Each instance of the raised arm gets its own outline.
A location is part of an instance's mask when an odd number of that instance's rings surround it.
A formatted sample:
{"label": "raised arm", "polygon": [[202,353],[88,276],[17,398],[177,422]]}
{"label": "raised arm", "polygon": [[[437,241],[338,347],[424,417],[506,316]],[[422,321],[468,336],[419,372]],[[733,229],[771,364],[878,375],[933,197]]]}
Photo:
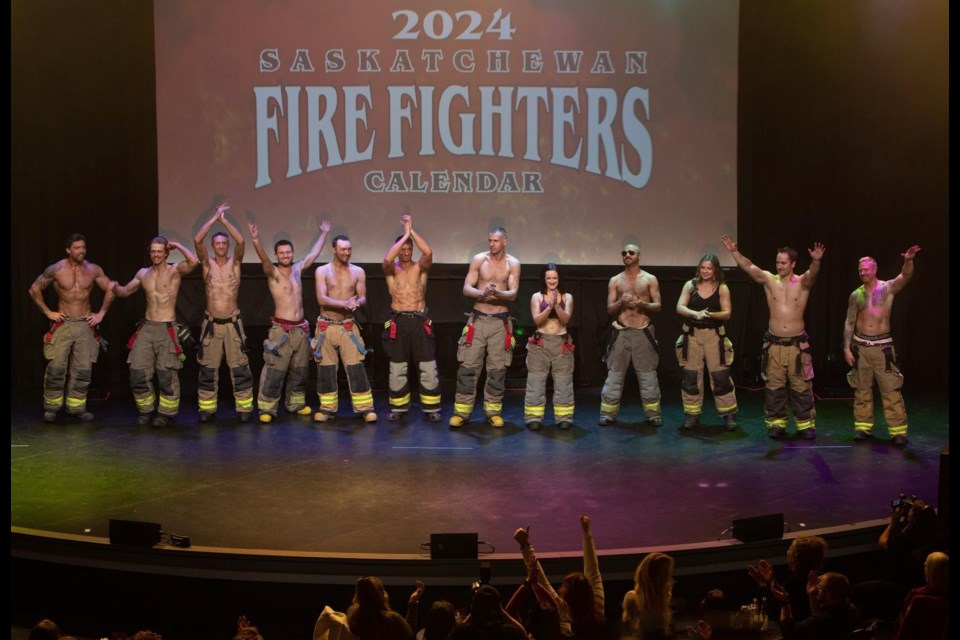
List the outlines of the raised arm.
{"label": "raised arm", "polygon": [[263,249],[260,243],[258,233],[258,229],[257,225],[251,222],[247,222],[248,228],[254,248],[261,262],[265,275],[269,277],[273,277],[275,269],[274,265]]}
{"label": "raised arm", "polygon": [[915,255],[921,248],[917,245],[913,245],[907,251],[902,254],[904,260],[901,272],[889,285],[889,291],[893,294],[897,293],[903,289],[913,276],[914,266],[914,259]]}
{"label": "raised arm", "polygon": [[583,571],[591,585],[594,595],[594,604],[598,614],[603,615],[605,604],[605,597],[598,559],[592,534],[589,516],[581,515],[580,520],[583,533]]}
{"label": "raised arm", "polygon": [[329,232],[331,228],[331,222],[327,219],[323,219],[318,223],[318,228],[321,232],[319,237],[308,253],[300,262],[300,269],[310,266],[317,258],[320,254],[325,243]]}
{"label": "raised arm", "polygon": [[550,584],[538,560],[535,555],[535,551],[529,540],[529,532],[530,526],[523,528],[519,528],[515,531],[514,538],[519,544],[524,560],[526,566],[530,575],[536,574],[536,582],[542,586],[550,595],[551,599],[556,600],[558,595]]}
{"label": "raised arm", "polygon": [[54,274],[60,267],[60,263],[58,262],[47,267],[40,276],[38,276],[28,289],[28,293],[44,315],[50,320],[54,322],[63,320],[64,316],[59,310],[55,311],[51,310],[46,304],[43,295],[43,291],[54,281]]}
{"label": "raised arm", "polygon": [[382,267],[385,274],[389,275],[393,273],[395,268],[395,261],[400,251],[403,246],[411,236],[412,228],[412,221],[409,215],[402,215],[401,220],[404,227],[404,234],[390,247],[383,260]]}
{"label": "raised arm", "polygon": [[215,211],[208,221],[200,228],[194,238],[194,246],[199,260],[206,264],[208,256],[204,243],[207,235],[213,226],[221,217],[222,212],[221,207],[227,207],[226,203],[222,203]]}
{"label": "raised arm", "polygon": [[241,263],[245,254],[245,240],[239,229],[235,226],[226,218],[225,213],[230,207],[225,202],[217,209],[222,211],[220,215],[220,220],[228,232],[235,242],[234,259],[236,263]]}
{"label": "raised arm", "polygon": [[184,257],[184,260],[178,263],[176,267],[177,270],[180,275],[185,275],[191,272],[198,266],[199,262],[198,258],[183,245],[174,241],[170,241],[167,246],[168,250],[176,249],[181,252]]}
{"label": "raised arm", "polygon": [[844,359],[851,368],[854,364],[854,358],[851,348],[851,344],[855,329],[857,316],[859,312],[858,297],[859,288],[849,296],[847,313],[844,325],[843,338],[843,345]]}
{"label": "raised arm", "polygon": [[820,270],[820,265],[825,249],[823,243],[815,242],[813,249],[808,249],[811,259],[811,264],[807,271],[801,276],[800,281],[802,287],[809,290],[814,285]]}
{"label": "raised arm", "polygon": [[426,242],[412,227],[412,220],[411,223],[410,234],[417,248],[421,251],[421,255],[418,261],[421,269],[425,271],[431,268],[433,261],[433,257],[432,250]]}
{"label": "raised arm", "polygon": [[740,268],[747,273],[750,278],[759,283],[764,284],[766,283],[768,273],[758,267],[738,250],[736,242],[727,233],[721,236],[722,242]]}

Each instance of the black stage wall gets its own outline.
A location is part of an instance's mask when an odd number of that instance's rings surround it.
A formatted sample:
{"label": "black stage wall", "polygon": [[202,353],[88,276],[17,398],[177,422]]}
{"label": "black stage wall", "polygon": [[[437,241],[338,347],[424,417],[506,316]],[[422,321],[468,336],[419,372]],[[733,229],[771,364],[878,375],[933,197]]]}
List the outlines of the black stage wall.
{"label": "black stage wall", "polygon": [[[770,270],[778,246],[790,245],[800,250],[799,272],[810,264],[805,250],[818,240],[827,246],[822,272],[808,305],[806,321],[813,342],[819,392],[842,388],[844,368],[840,348],[848,294],[858,285],[857,258],[870,254],[880,261],[880,278],[895,277],[901,265],[900,253],[912,244],[921,244],[914,281],[897,299],[892,324],[908,391],[922,386],[946,389],[948,365],[948,3],[944,0],[903,3],[742,0],[740,21],[738,242],[745,255]],[[43,372],[41,337],[48,325],[25,291],[47,265],[62,257],[64,236],[78,230],[88,237],[88,258],[102,266],[110,277],[126,283],[147,260],[148,241],[156,234],[157,206],[155,105],[152,4],[122,0],[16,0],[12,3],[11,250],[13,393],[39,393]],[[607,332],[606,285],[614,267],[568,267],[561,272],[578,301],[572,328],[578,343],[577,379],[580,385],[599,385],[605,376],[601,356]],[[755,383],[759,342],[768,317],[762,288],[730,270],[735,315],[729,326],[738,352],[737,381]],[[448,381],[455,373],[454,344],[468,303],[459,292],[467,265],[436,265],[427,296],[438,325],[440,371]],[[142,294],[116,303],[101,326],[112,347],[97,367],[94,386],[102,392],[126,393],[125,343],[144,307]],[[644,265],[661,280],[664,311],[656,321],[663,351],[661,379],[667,384],[677,379],[676,359],[668,352],[680,325],[673,308],[683,282],[694,270]],[[261,271],[246,264],[240,301],[254,347],[265,333],[271,304]],[[374,347],[387,302],[379,265],[366,265],[371,299],[363,328]],[[204,303],[199,270],[186,280],[178,303],[182,318],[197,328]],[[528,299],[537,286],[540,265],[525,265],[517,313],[521,325],[529,325]],[[308,317],[316,314],[312,275],[303,281]],[[188,366],[182,378],[188,390],[194,376]],[[385,374],[375,358],[371,364],[379,381]],[[643,237],[643,229],[622,229],[622,233]],[[684,228],[675,228],[677,242],[684,242]],[[421,230],[434,245],[444,242]],[[522,385],[522,369],[513,371]]]}

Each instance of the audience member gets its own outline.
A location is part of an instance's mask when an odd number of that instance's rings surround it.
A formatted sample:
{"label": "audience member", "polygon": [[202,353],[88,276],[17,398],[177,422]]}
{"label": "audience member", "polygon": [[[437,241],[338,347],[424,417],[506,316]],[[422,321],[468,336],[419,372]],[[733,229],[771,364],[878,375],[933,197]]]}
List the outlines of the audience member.
{"label": "audience member", "polygon": [[780,627],[784,640],[845,640],[859,626],[861,618],[859,612],[849,599],[849,581],[842,573],[828,572],[818,577],[815,571],[809,571],[806,590],[812,615],[800,622],[793,617],[790,596],[783,587],[773,583],[771,588],[772,594],[781,602]]}
{"label": "audience member", "polygon": [[[558,640],[564,637],[561,627],[558,605],[558,597],[545,589],[538,579],[542,570],[538,562],[533,562],[527,565],[528,576],[518,587],[505,608],[507,614],[522,622],[529,636],[535,640]],[[535,596],[530,607],[524,608],[531,594]]]}
{"label": "audience member", "polygon": [[[828,546],[827,541],[819,536],[799,536],[793,540],[785,556],[790,574],[782,582],[782,588],[788,594],[794,621],[805,620],[811,613],[806,587],[810,572],[818,572],[822,569]],[[748,565],[747,572],[761,587],[772,589],[778,585],[773,567],[765,560],[761,559],[757,568]]]}
{"label": "audience member", "polygon": [[416,640],[446,640],[458,621],[454,605],[448,601],[444,600],[437,600],[432,605],[426,616],[423,629],[420,629],[416,636]]}
{"label": "audience member", "polygon": [[388,595],[381,581],[373,576],[366,576],[357,580],[353,602],[346,612],[349,629],[358,640],[412,640],[414,634],[410,626],[402,616],[390,608]]}
{"label": "audience member", "polygon": [[579,516],[583,534],[583,572],[570,572],[565,577],[558,593],[554,591],[542,569],[535,555],[534,549],[529,540],[529,527],[517,529],[514,535],[515,540],[519,543],[527,567],[535,566],[537,570],[536,581],[549,593],[552,600],[556,602],[559,614],[561,628],[564,634],[585,638],[602,637],[605,632],[604,610],[605,604],[602,580],[588,516]]}
{"label": "audience member", "polygon": [[58,640],[60,637],[60,631],[56,623],[49,619],[41,619],[32,628],[29,635],[29,640]]}
{"label": "audience member", "polygon": [[899,623],[895,640],[910,640],[943,639],[948,638],[949,604],[949,558],[945,553],[936,551],[929,554],[925,562],[925,585],[914,589],[907,595]]}
{"label": "audience member", "polygon": [[258,628],[250,623],[244,614],[237,619],[237,631],[233,639],[234,640],[264,640]]}
{"label": "audience member", "polygon": [[502,606],[499,591],[491,585],[482,585],[475,591],[470,608],[470,612],[466,620],[454,627],[448,636],[449,640],[527,640],[526,632],[520,624],[505,612]]}
{"label": "audience member", "polygon": [[672,613],[670,607],[672,594],[674,559],[656,551],[645,556],[638,566],[635,575],[635,585],[633,590],[627,592],[624,598],[621,631],[621,638],[637,638],[643,640],[658,640],[672,636]]}

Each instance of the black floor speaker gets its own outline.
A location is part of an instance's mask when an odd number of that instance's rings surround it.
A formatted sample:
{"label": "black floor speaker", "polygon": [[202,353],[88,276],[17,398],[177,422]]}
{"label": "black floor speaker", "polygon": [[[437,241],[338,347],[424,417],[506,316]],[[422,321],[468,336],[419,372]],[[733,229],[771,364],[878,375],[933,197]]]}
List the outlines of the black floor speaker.
{"label": "black floor speaker", "polygon": [[736,539],[746,543],[764,540],[782,539],[784,531],[784,517],[783,512],[769,515],[740,519],[733,519],[731,527],[732,535]]}
{"label": "black floor speaker", "polygon": [[432,533],[430,537],[430,549],[431,559],[478,559],[478,533]]}
{"label": "black floor speaker", "polygon": [[142,547],[151,547],[159,543],[161,538],[161,524],[155,523],[127,520],[109,519],[109,539],[111,544]]}

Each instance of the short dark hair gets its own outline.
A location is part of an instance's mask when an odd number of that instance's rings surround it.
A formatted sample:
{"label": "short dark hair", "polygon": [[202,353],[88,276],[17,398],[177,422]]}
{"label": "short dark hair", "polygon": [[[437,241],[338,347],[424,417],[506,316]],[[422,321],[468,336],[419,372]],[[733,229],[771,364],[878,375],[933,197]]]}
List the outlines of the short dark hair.
{"label": "short dark hair", "polygon": [[76,233],[72,233],[67,236],[66,241],[65,248],[70,248],[73,243],[81,241],[85,242],[86,238],[82,234]]}
{"label": "short dark hair", "polygon": [[218,236],[222,236],[227,239],[228,239],[229,242],[229,237],[227,233],[223,231],[216,231],[211,237],[211,241],[214,241]]}
{"label": "short dark hair", "polygon": [[790,247],[782,247],[777,249],[777,254],[783,253],[787,254],[790,262],[796,262],[797,260],[798,254],[796,250]]}
{"label": "short dark hair", "polygon": [[331,242],[331,246],[335,249],[337,247],[337,243],[342,240],[349,242],[349,237],[343,234],[338,234],[333,238]]}
{"label": "short dark hair", "polygon": [[[412,237],[408,237],[404,244],[408,244],[412,245],[413,241]],[[395,243],[402,239],[404,235],[400,235],[395,238]]]}
{"label": "short dark hair", "polygon": [[500,233],[505,237],[507,237],[507,232],[505,228],[501,226],[494,226],[490,228],[489,233]]}
{"label": "short dark hair", "polygon": [[168,246],[169,241],[166,237],[162,236],[156,236],[151,240],[150,244],[163,244],[166,249],[167,244]]}
{"label": "short dark hair", "polygon": [[274,246],[274,250],[275,254],[280,246],[289,245],[293,251],[293,245],[291,241],[285,239],[281,239],[276,242]]}

